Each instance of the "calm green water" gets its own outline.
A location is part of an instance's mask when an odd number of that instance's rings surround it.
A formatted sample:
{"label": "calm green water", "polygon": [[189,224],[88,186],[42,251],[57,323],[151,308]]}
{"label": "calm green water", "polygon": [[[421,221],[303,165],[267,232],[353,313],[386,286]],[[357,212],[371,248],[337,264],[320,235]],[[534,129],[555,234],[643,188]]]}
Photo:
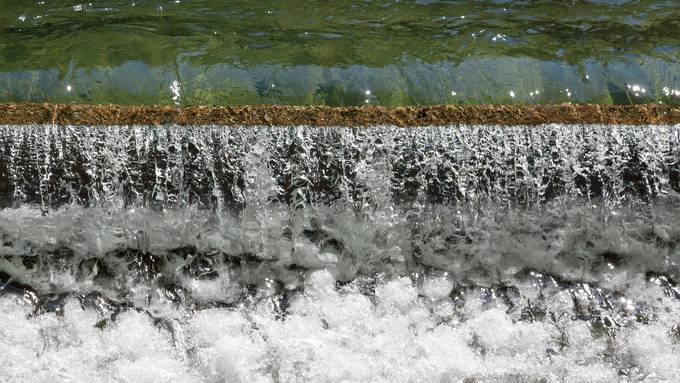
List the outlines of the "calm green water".
{"label": "calm green water", "polygon": [[91,2],[7,0],[0,11],[0,101],[241,105],[246,104],[299,104],[356,105],[368,103],[387,105],[448,103],[456,104],[592,102],[622,104],[646,102],[680,103],[680,2],[676,0],[628,1],[354,1],[237,1],[191,0],[164,1],[124,0]]}

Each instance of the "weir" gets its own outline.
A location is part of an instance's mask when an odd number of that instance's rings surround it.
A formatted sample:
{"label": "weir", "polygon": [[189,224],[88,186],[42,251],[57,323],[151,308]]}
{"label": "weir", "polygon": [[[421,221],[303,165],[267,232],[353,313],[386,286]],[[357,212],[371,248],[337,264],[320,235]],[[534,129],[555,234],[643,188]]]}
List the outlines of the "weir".
{"label": "weir", "polygon": [[87,0],[2,1],[0,22],[0,383],[676,383],[680,374],[680,79],[680,2],[668,0],[508,1],[341,1]]}
{"label": "weir", "polygon": [[[662,380],[680,372],[674,353],[679,341],[680,279],[680,125],[570,125],[548,124],[532,126],[459,125],[404,128],[385,126],[355,128],[296,126],[112,126],[0,125],[0,312],[3,334],[19,358],[31,358],[37,349],[42,357],[34,362],[5,366],[10,376],[27,376],[27,369],[54,364],[66,350],[82,357],[65,362],[94,374],[109,374],[127,379],[151,379],[161,368],[165,378],[176,381],[293,380],[404,380],[446,376],[467,381],[549,381],[563,373],[573,382],[587,376],[640,379],[653,372]],[[135,333],[158,340],[141,349],[133,347]],[[375,369],[355,367],[367,363],[379,363],[385,370],[377,377]],[[105,369],[90,368],[105,359],[110,361]]]}

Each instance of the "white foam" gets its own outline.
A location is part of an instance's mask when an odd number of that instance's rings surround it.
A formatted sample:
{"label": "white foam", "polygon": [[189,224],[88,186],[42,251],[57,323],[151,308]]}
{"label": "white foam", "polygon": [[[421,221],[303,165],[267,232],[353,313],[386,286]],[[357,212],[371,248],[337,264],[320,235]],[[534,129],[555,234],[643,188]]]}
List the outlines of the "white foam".
{"label": "white foam", "polygon": [[[497,306],[483,307],[468,296],[466,305],[456,309],[451,300],[417,296],[415,286],[406,278],[385,281],[376,286],[375,303],[351,285],[336,291],[334,277],[329,271],[317,271],[308,277],[305,291],[292,297],[287,316],[282,320],[276,313],[269,299],[234,309],[208,309],[194,312],[176,311],[173,326],[155,326],[147,313],[131,310],[122,313],[116,321],[102,329],[95,327],[98,319],[96,312],[82,309],[76,299],[68,300],[62,317],[51,313],[29,318],[30,307],[18,299],[7,296],[0,298],[0,336],[2,381],[137,382],[179,381],[186,382],[212,381],[247,382],[375,382],[460,381],[471,377],[480,382],[542,381],[551,382],[618,382],[623,368],[631,381],[670,382],[680,375],[679,345],[669,333],[680,314],[680,303],[664,297],[659,288],[648,285],[640,294],[654,294],[654,319],[648,324],[634,322],[616,331],[613,337],[597,334],[587,322],[564,316],[556,321],[517,321],[517,316]],[[557,294],[552,307],[556,310],[570,310]],[[634,287],[629,293],[635,298],[640,298]]]}

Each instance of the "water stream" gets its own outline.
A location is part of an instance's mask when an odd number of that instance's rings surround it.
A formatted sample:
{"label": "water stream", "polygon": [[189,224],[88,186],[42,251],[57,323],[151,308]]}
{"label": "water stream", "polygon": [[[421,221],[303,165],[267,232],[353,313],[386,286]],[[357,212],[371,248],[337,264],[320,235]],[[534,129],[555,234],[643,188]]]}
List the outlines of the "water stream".
{"label": "water stream", "polygon": [[223,382],[365,381],[518,382],[670,382],[680,375],[680,267],[680,126],[544,126],[530,127],[460,126],[411,128],[217,127],[110,127],[0,126],[0,347],[0,381]]}
{"label": "water stream", "polygon": [[61,0],[15,1],[5,1],[0,11],[0,102],[37,102],[192,105],[250,105],[259,104],[322,105],[526,104],[583,103],[614,104],[658,103],[680,104],[680,7],[677,0],[571,0],[514,1],[500,0],[455,1],[428,0],[408,1],[381,0],[351,1],[266,0],[229,2],[209,0]]}

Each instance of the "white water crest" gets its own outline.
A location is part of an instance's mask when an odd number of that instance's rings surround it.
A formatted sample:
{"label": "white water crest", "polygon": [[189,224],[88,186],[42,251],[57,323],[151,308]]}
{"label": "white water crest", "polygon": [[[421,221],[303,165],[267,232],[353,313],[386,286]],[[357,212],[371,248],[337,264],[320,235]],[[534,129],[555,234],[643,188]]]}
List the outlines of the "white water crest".
{"label": "white water crest", "polygon": [[35,381],[378,382],[619,382],[670,382],[680,375],[680,269],[680,126],[575,126],[549,125],[527,127],[459,126],[414,128],[378,127],[373,128],[124,126],[112,127],[0,126],[0,344],[6,355],[0,362],[0,381]]}

